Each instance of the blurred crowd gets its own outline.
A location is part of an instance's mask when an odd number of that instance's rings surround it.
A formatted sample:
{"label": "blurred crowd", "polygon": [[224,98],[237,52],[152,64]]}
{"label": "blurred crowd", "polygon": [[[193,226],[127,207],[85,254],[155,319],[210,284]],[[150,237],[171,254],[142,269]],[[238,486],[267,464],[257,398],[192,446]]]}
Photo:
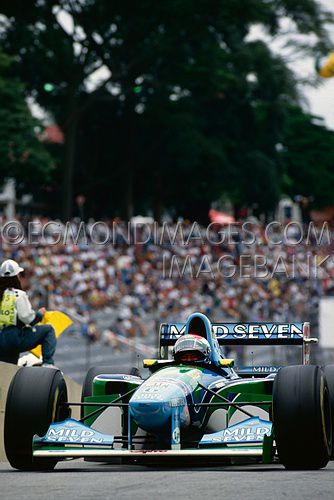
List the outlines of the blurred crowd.
{"label": "blurred crowd", "polygon": [[[297,227],[291,228],[288,240],[275,244],[274,238],[283,236],[273,231],[269,242],[264,225],[255,220],[247,226],[253,237],[244,239],[241,226],[235,226],[233,232],[222,242],[222,235],[227,229],[211,226],[210,230],[197,226],[203,237],[193,234],[193,224],[182,222],[182,231],[174,224],[168,224],[168,231],[157,228],[151,235],[147,225],[136,226],[137,236],[129,240],[123,235],[129,235],[128,225],[120,221],[113,228],[111,239],[105,243],[105,227],[112,227],[114,221],[104,221],[99,230],[97,225],[93,241],[90,230],[96,221],[88,221],[76,242],[72,237],[57,242],[53,231],[43,232],[43,238],[38,238],[39,228],[48,223],[48,219],[34,218],[34,242],[27,237],[18,243],[7,238],[1,238],[2,258],[14,258],[24,267],[23,283],[36,307],[46,304],[49,309],[65,310],[73,314],[83,332],[93,340],[100,341],[117,348],[119,337],[132,338],[137,336],[143,338],[162,321],[184,321],[191,312],[200,311],[206,314],[214,321],[311,321],[316,327],[317,321],[319,297],[334,293],[334,280],[333,249],[331,241],[301,238]],[[74,219],[70,223],[73,234],[77,235],[81,221]],[[96,321],[96,316],[104,318],[102,329]],[[23,219],[19,222],[28,231],[28,220]],[[188,255],[192,261],[182,269]],[[217,262],[223,263],[218,270]]]}

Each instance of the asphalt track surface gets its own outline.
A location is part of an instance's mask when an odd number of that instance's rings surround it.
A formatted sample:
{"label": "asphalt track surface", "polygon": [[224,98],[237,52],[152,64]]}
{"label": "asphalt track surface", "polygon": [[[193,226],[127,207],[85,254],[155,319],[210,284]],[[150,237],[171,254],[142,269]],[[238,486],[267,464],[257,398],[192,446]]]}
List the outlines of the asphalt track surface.
{"label": "asphalt track surface", "polygon": [[252,465],[197,467],[157,467],[88,463],[81,460],[59,463],[53,473],[30,473],[14,471],[7,463],[0,463],[0,496],[2,500],[21,499],[46,499],[50,500],[77,499],[85,500],[112,499],[120,500],[161,499],[200,499],[243,500],[310,499],[325,500],[334,498],[334,461],[321,471],[286,471],[281,465]]}

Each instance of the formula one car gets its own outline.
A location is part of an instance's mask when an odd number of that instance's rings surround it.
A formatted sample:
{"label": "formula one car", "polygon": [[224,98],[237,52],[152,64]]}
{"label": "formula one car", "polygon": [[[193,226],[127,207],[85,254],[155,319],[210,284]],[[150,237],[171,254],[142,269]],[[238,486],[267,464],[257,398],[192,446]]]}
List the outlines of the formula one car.
{"label": "formula one car", "polygon": [[[310,338],[309,323],[255,323],[239,324],[225,323],[211,324],[208,318],[200,313],[193,313],[185,324],[162,324],[160,330],[160,359],[143,361],[150,374],[144,379],[134,372],[116,373],[111,367],[90,369],[84,382],[81,402],[69,402],[64,378],[59,370],[32,367],[20,369],[12,381],[7,398],[4,438],[7,457],[12,467],[23,470],[50,470],[61,460],[79,457],[104,462],[117,458],[127,463],[157,462],[170,459],[175,463],[178,459],[226,464],[242,460],[250,460],[268,463],[279,461],[288,469],[318,469],[326,466],[332,454],[332,440],[334,389],[334,364],[323,369],[310,364],[310,344],[317,340]],[[269,345],[300,345],[302,350],[302,364],[284,367],[256,366],[233,369],[233,360],[222,357],[220,345]],[[81,419],[71,419],[71,408],[81,406]],[[167,358],[173,346],[173,358]]]}

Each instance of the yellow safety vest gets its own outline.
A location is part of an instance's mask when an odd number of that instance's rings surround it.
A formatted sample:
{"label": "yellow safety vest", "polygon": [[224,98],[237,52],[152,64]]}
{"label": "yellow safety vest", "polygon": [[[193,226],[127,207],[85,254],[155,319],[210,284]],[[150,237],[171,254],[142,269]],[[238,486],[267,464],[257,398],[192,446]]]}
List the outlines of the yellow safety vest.
{"label": "yellow safety vest", "polygon": [[16,325],[15,299],[16,299],[13,293],[4,292],[0,307],[0,327]]}

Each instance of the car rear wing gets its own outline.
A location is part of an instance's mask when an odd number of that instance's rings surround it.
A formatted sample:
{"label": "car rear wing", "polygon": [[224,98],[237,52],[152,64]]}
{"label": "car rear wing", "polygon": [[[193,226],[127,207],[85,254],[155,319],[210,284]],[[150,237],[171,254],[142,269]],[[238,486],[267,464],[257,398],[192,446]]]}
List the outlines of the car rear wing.
{"label": "car rear wing", "polygon": [[[317,339],[310,337],[310,322],[284,323],[275,322],[271,323],[258,322],[242,323],[223,323],[212,323],[212,332],[220,345],[298,345],[303,346],[303,360],[304,364],[309,364],[310,348],[310,343],[316,343]],[[163,323],[160,327],[160,347],[172,346],[181,335],[185,333],[186,328],[186,324],[182,323]]]}

